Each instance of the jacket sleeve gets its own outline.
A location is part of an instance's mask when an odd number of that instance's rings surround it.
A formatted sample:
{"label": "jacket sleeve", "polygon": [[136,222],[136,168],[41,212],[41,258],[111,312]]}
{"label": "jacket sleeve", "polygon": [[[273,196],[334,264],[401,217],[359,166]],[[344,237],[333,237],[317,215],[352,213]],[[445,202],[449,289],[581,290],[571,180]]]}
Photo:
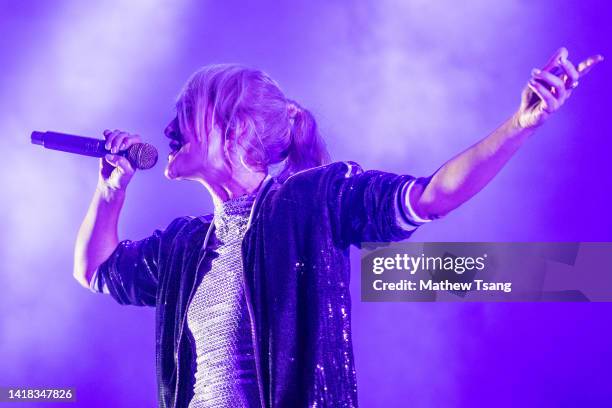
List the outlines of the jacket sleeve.
{"label": "jacket sleeve", "polygon": [[166,249],[182,227],[187,221],[187,217],[176,218],[165,230],[156,230],[148,237],[138,241],[125,240],[120,242],[110,256],[96,270],[92,278],[90,287],[94,292],[110,294],[118,303],[142,306],[155,306],[160,270],[164,261],[164,254],[168,254]]}
{"label": "jacket sleeve", "polygon": [[344,166],[336,166],[329,180],[326,199],[335,236],[344,245],[352,244],[360,248],[362,242],[389,242],[405,240],[411,236],[420,224],[409,217],[405,217],[401,211],[401,193],[404,189],[415,177],[408,175],[402,175],[376,170],[369,170],[364,172],[360,165],[352,161],[342,162]]}

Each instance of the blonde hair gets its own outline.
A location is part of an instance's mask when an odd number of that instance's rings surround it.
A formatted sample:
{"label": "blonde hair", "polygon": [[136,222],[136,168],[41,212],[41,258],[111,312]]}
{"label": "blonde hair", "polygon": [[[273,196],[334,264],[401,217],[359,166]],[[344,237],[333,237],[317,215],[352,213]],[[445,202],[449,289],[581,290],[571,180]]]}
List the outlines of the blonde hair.
{"label": "blonde hair", "polygon": [[[205,122],[208,110],[212,113],[212,126],[218,126],[221,131],[226,160],[229,160],[228,146],[235,144],[243,148],[246,156],[240,159],[251,168],[261,171],[267,171],[269,166],[285,162],[277,176],[281,181],[301,170],[326,164],[330,159],[325,143],[318,131],[316,122],[312,114],[294,101],[287,98],[281,90],[278,84],[264,72],[235,64],[216,64],[202,67],[191,76],[183,88],[176,102],[177,114],[181,128],[195,135],[203,141],[207,137]],[[236,132],[240,126],[242,131]]]}

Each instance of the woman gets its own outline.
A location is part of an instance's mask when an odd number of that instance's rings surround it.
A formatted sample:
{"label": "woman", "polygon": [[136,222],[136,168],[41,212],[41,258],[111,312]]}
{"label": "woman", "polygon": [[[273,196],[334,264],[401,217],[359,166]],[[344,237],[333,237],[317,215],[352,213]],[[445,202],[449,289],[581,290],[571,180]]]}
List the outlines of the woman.
{"label": "woman", "polygon": [[114,154],[141,140],[138,136],[116,130],[103,132],[111,153],[102,161],[97,189],[76,240],[74,276],[83,286],[112,295],[120,304],[156,306],[156,346],[159,406],[163,407],[312,406],[358,406],[351,340],[349,277],[349,245],[364,242],[400,241],[409,237],[419,225],[447,214],[483,188],[522,144],[570,96],[578,81],[602,56],[593,56],[575,68],[562,47],[541,70],[535,70],[523,92],[519,109],[495,131],[442,166],[432,176],[418,178],[379,171],[364,171],[354,162],[329,163],[329,157],[311,113],[286,97],[275,82],[262,72],[235,65],[206,66],[191,77],[178,97],[177,114],[165,130],[171,149],[165,174],[170,179],[199,181],[213,197],[214,214],[197,217],[178,217],[165,229],[139,241],[117,241],[117,224],[127,187],[134,171],[127,159]]}

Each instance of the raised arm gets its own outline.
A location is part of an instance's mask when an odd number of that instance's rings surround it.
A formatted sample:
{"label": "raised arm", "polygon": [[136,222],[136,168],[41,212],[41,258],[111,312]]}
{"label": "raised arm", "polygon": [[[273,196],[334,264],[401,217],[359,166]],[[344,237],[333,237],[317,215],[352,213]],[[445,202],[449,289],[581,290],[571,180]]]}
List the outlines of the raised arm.
{"label": "raised arm", "polygon": [[[119,215],[125,198],[125,190],[134,173],[134,170],[127,159],[117,155],[110,155],[100,160],[100,169],[98,183],[88,210],[79,230],[75,244],[73,277],[83,286],[89,289],[92,276],[97,267],[110,256],[118,244],[117,228]],[[105,131],[106,147],[114,153],[125,149],[131,145],[140,141],[139,136],[117,131]]]}
{"label": "raised arm", "polygon": [[541,70],[537,69],[532,70],[532,76],[522,93],[520,106],[517,112],[489,135],[453,158],[440,167],[432,176],[416,180],[412,188],[404,189],[408,194],[403,199],[406,207],[425,220],[435,219],[445,215],[465,202],[487,185],[525,141],[547,120],[549,116],[560,108],[571,94],[581,78],[596,64],[604,60],[601,55],[592,56],[579,64],[577,70],[568,59],[568,51],[562,46]]}

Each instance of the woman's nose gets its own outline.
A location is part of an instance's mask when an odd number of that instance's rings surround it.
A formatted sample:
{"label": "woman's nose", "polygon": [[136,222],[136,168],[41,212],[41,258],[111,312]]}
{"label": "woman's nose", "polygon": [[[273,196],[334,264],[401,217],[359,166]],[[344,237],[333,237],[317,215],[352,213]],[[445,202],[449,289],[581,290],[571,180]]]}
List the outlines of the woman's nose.
{"label": "woman's nose", "polygon": [[177,120],[175,117],[166,127],[164,130],[164,134],[167,138],[172,139],[176,139]]}

